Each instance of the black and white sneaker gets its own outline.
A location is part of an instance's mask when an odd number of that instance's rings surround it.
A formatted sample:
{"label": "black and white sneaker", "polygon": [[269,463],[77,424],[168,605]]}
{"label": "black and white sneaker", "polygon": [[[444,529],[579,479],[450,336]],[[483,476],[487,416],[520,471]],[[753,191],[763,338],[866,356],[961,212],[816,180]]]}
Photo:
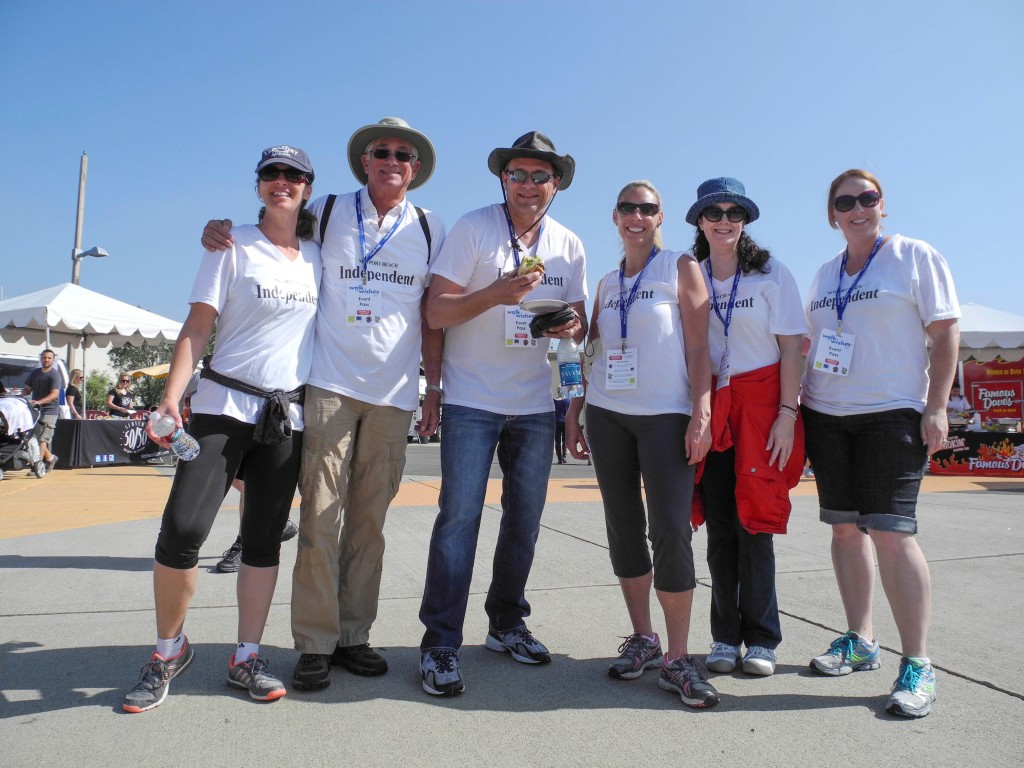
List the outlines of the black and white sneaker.
{"label": "black and white sneaker", "polygon": [[428,649],[422,652],[420,670],[423,688],[428,694],[439,696],[454,696],[462,693],[466,689],[460,672],[458,654],[455,649],[447,648]]}
{"label": "black and white sneaker", "polygon": [[485,646],[490,650],[498,652],[508,652],[516,661],[526,664],[545,664],[551,662],[551,657],[547,648],[534,637],[525,625],[512,629],[503,631],[490,629],[485,641]]}
{"label": "black and white sneaker", "polygon": [[239,536],[228,550],[223,553],[222,558],[215,566],[217,572],[224,573],[234,573],[238,571],[240,567],[242,551],[242,544]]}

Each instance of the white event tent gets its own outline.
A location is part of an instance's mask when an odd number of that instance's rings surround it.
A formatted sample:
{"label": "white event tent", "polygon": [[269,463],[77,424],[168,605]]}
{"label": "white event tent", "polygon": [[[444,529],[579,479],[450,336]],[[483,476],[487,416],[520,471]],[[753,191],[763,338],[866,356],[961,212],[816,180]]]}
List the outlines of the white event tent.
{"label": "white event tent", "polygon": [[86,347],[130,344],[138,348],[147,342],[154,344],[175,341],[182,327],[180,323],[71,283],[64,283],[32,293],[0,301],[0,338],[8,342],[26,341],[40,346],[57,347],[69,345],[73,348],[83,350],[83,368]]}
{"label": "white event tent", "polygon": [[999,356],[1008,361],[1015,361],[1024,357],[1024,317],[973,303],[965,303],[961,305],[962,316],[958,324],[960,329],[960,360],[964,361],[970,357],[982,362],[987,362]]}

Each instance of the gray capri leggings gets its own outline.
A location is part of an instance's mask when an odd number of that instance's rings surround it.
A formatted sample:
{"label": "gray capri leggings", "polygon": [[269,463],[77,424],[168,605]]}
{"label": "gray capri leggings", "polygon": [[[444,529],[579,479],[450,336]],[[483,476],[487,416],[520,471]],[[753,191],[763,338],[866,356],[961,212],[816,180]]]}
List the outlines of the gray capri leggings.
{"label": "gray capri leggings", "polygon": [[[672,413],[647,416],[625,415],[588,404],[586,408],[587,438],[593,450],[593,462],[603,500],[610,555],[615,575],[621,579],[645,576],[653,567],[647,540],[648,521],[653,552],[654,588],[667,592],[684,592],[694,589],[696,583],[691,540],[690,514],[695,468],[687,463],[684,438],[690,416]],[[641,476],[647,501],[646,515],[641,488]]]}
{"label": "gray capri leggings", "polygon": [[279,564],[281,537],[297,486],[302,449],[302,432],[296,432],[281,444],[270,446],[253,442],[254,425],[224,416],[196,413],[188,431],[200,443],[200,455],[190,462],[179,462],[163,516],[155,554],[156,561],[169,568],[190,569],[198,563],[199,550],[209,534],[220,506],[236,476],[244,475],[246,504],[241,524],[243,564],[254,567],[272,567]]}

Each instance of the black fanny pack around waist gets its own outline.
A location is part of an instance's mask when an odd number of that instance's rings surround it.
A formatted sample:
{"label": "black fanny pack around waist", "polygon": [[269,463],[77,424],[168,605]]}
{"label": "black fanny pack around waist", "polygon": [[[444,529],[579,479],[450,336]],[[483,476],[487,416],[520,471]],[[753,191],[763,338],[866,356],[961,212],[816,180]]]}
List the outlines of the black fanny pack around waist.
{"label": "black fanny pack around waist", "polygon": [[201,370],[200,378],[208,379],[227,388],[247,394],[264,398],[264,405],[256,424],[253,436],[255,442],[268,445],[278,445],[292,436],[292,429],[288,411],[290,403],[303,404],[305,387],[301,386],[289,392],[281,390],[265,391],[215,371],[208,365]]}

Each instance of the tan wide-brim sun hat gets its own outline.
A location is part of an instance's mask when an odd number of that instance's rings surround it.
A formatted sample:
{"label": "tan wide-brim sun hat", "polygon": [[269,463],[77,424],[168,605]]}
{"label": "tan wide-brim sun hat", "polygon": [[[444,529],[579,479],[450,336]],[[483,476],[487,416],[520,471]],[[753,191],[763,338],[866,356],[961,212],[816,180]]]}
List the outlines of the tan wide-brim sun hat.
{"label": "tan wide-brim sun hat", "polygon": [[404,119],[396,117],[384,117],[377,123],[363,126],[354,132],[348,143],[348,155],[351,169],[356,178],[364,185],[369,181],[367,175],[363,168],[361,159],[368,144],[380,138],[395,138],[407,141],[415,147],[420,165],[418,173],[408,186],[410,190],[422,186],[430,177],[434,170],[436,158],[434,147],[426,135],[412,128]]}

